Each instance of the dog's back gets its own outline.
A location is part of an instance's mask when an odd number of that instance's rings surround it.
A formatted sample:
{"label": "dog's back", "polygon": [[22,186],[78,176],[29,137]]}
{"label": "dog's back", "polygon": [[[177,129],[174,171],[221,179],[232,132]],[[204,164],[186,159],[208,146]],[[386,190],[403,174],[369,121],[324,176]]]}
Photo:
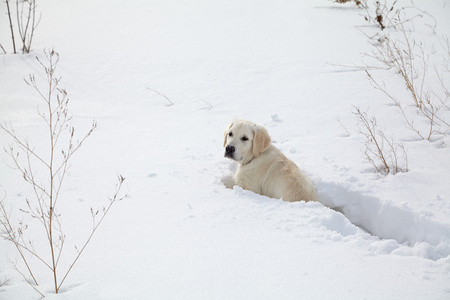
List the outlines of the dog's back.
{"label": "dog's back", "polygon": [[301,171],[294,162],[290,160],[278,149],[273,144],[266,150],[257,157],[248,165],[240,166],[236,175],[237,184],[242,187],[267,196],[273,198],[281,198],[286,201],[316,201],[317,199],[313,185],[310,181]]}

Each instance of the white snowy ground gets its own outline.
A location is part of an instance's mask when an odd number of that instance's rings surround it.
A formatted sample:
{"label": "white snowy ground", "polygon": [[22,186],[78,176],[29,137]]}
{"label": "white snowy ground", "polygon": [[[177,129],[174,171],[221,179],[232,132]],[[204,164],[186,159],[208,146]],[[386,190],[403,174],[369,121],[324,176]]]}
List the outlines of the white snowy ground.
{"label": "white snowy ground", "polygon": [[[102,207],[113,192],[117,173],[126,177],[124,188],[125,199],[114,206],[66,281],[60,295],[53,294],[50,272],[36,262],[41,289],[48,298],[64,299],[450,299],[450,140],[419,141],[403,123],[398,111],[383,94],[371,87],[362,69],[340,67],[335,65],[361,65],[368,60],[361,55],[374,50],[365,37],[381,31],[364,20],[364,10],[327,1],[156,1],[138,0],[58,1],[39,1],[42,17],[30,55],[0,55],[0,122],[11,122],[19,134],[38,147],[43,145],[42,121],[37,115],[38,95],[22,81],[31,73],[44,78],[34,56],[42,56],[42,49],[54,46],[61,56],[58,71],[71,100],[70,106],[77,132],[83,132],[94,119],[101,125],[74,158],[59,206],[67,239],[61,268],[65,268],[75,253],[73,246],[82,244],[91,227],[90,207]],[[316,185],[322,203],[288,203],[254,194],[239,188],[226,189],[220,180],[232,172],[234,164],[223,157],[223,130],[236,116],[266,125],[277,147],[300,166]],[[371,165],[363,161],[361,138],[358,134],[352,104],[371,111],[389,132],[406,142],[410,172],[378,178]],[[0,240],[0,299],[38,299],[38,295],[13,268],[10,261],[21,262],[12,245]],[[435,55],[439,54],[439,38],[450,33],[450,0],[415,1],[414,5],[430,13],[437,21],[436,33],[432,33],[430,18],[416,19],[414,38],[432,43]],[[8,167],[9,157],[1,152],[0,189],[7,205],[16,208],[32,197],[31,191],[16,171]],[[0,42],[9,50],[9,29],[3,3],[0,8]],[[403,92],[404,86],[392,72],[379,70],[372,72]],[[174,102],[173,106],[150,89],[161,91]],[[12,139],[0,132],[2,147],[9,145]],[[30,227],[29,234],[39,240],[38,231]],[[45,243],[34,242],[46,252]],[[348,137],[338,118],[351,133]],[[407,1],[396,6],[412,5]]]}

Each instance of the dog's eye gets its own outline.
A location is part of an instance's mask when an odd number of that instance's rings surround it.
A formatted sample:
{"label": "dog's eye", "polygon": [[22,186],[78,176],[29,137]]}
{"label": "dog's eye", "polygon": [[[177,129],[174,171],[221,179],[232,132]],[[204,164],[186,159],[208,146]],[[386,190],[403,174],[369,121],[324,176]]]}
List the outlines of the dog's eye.
{"label": "dog's eye", "polygon": [[232,132],[229,132],[230,133],[228,134],[231,138],[233,136]]}
{"label": "dog's eye", "polygon": [[248,138],[245,136],[244,136],[240,139],[243,141],[248,141]]}

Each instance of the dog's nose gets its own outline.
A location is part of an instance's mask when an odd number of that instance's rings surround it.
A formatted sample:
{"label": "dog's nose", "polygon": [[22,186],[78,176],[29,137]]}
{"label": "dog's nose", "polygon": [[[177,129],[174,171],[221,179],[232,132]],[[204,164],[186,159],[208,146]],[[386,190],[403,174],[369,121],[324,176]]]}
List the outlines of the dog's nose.
{"label": "dog's nose", "polygon": [[227,154],[231,154],[235,152],[235,147],[233,146],[227,146],[226,149],[225,148]]}

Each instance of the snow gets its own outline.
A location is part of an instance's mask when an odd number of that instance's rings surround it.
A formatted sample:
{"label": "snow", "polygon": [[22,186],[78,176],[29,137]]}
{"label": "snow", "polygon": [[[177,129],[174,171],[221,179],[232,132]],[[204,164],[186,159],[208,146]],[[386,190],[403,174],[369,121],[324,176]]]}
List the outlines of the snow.
{"label": "snow", "polygon": [[[71,100],[70,107],[77,132],[86,131],[94,118],[100,125],[73,159],[64,187],[64,202],[59,203],[67,242],[60,268],[65,269],[76,253],[74,246],[84,242],[92,226],[90,208],[102,207],[113,192],[117,173],[126,177],[123,193],[127,196],[114,205],[64,284],[60,294],[54,295],[50,272],[36,261],[33,265],[39,272],[40,289],[51,299],[433,299],[450,299],[450,140],[421,141],[407,128],[390,100],[371,86],[363,69],[342,67],[369,63],[365,55],[374,49],[366,37],[381,31],[363,19],[365,10],[326,1],[142,1],[58,1],[50,0],[38,4],[42,17],[30,55],[0,55],[0,123],[11,122],[17,132],[38,148],[46,146],[42,120],[37,114],[38,95],[22,81],[32,72],[41,81],[44,75],[34,56],[43,56],[42,49],[52,47],[61,55],[58,71]],[[263,124],[268,130],[275,144],[309,176],[316,186],[321,203],[289,203],[255,194],[237,187],[228,190],[221,182],[235,170],[235,165],[223,156],[223,131],[236,116]],[[364,159],[352,105],[371,110],[389,133],[404,141],[408,152],[410,172],[379,177]],[[434,58],[440,53],[439,38],[450,33],[450,1],[415,1],[414,5],[431,14],[436,20],[436,32],[430,29],[431,18],[414,19],[416,38],[426,40]],[[21,261],[12,244],[0,240],[0,299],[39,299],[38,295],[13,268],[10,261]],[[25,199],[33,199],[32,192],[11,164],[8,154],[1,152],[0,188],[6,204],[15,208],[23,206]],[[403,95],[404,85],[392,71],[372,70],[373,75],[396,87],[395,93]],[[10,52],[8,18],[0,19],[0,42]],[[29,228],[30,234],[37,240],[35,246],[47,251],[38,229]],[[1,147],[8,147],[12,139],[0,131]],[[399,1],[398,7],[413,5],[408,1]],[[165,94],[174,105],[152,90]],[[3,16],[6,9],[2,4],[0,12]]]}

